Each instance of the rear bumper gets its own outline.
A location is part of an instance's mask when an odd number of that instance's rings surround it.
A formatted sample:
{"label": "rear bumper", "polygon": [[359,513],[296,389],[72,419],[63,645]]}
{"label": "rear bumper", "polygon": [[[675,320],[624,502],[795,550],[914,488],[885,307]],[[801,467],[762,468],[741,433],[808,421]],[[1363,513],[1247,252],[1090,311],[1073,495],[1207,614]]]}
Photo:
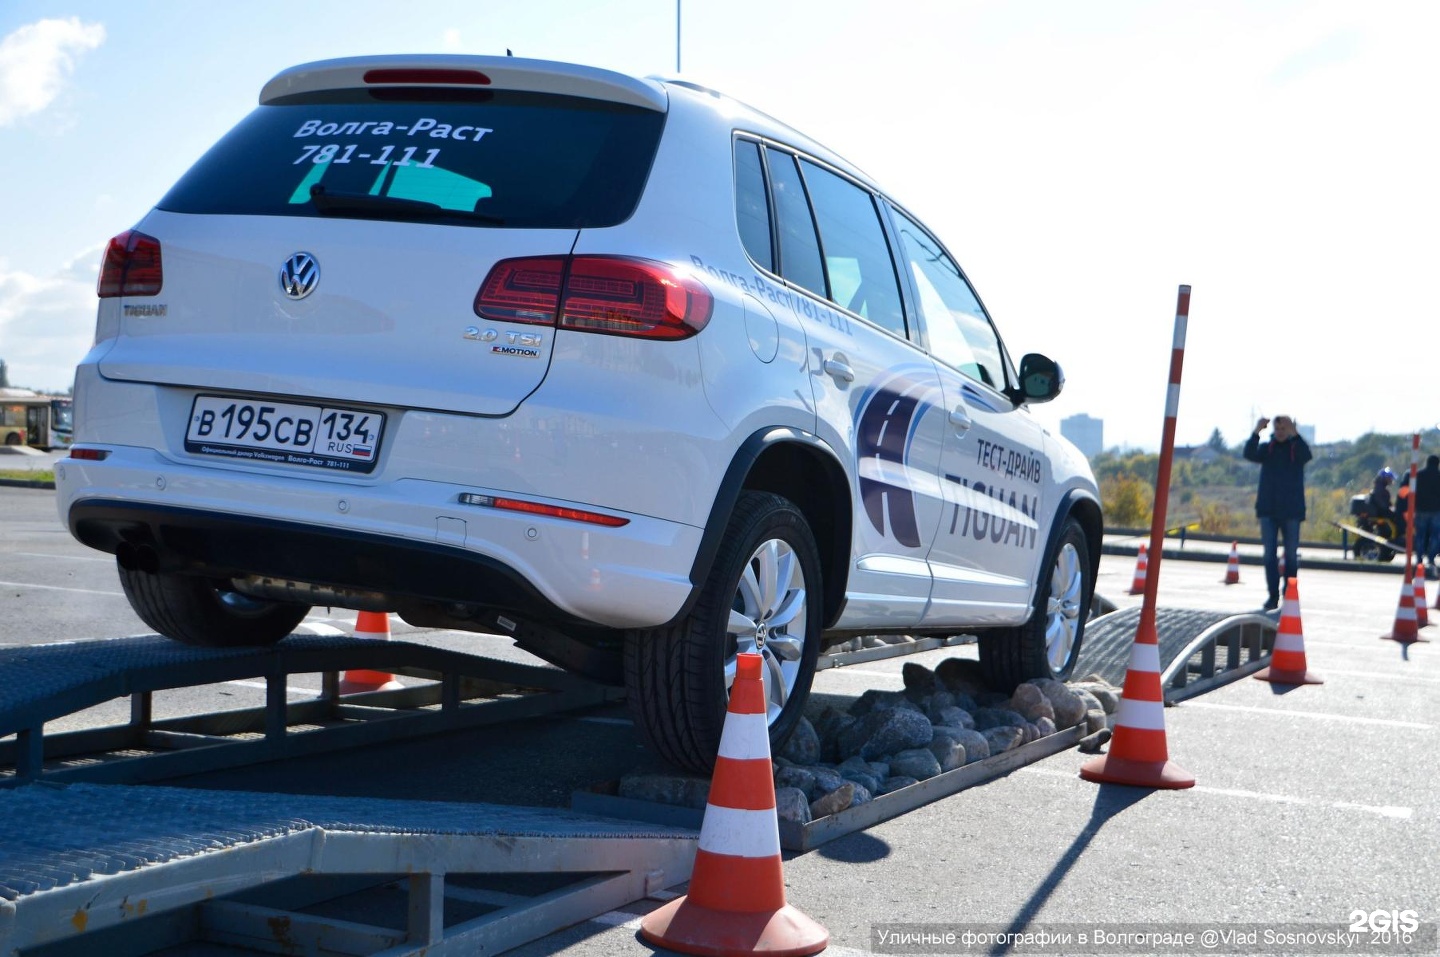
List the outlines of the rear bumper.
{"label": "rear bumper", "polygon": [[682,610],[693,589],[688,577],[700,539],[700,529],[636,515],[620,529],[462,505],[458,494],[488,490],[412,480],[368,486],[197,468],[175,463],[151,449],[112,447],[105,461],[61,459],[56,468],[57,502],[61,517],[78,541],[112,554],[123,546],[142,549],[159,570],[224,577],[251,575],[385,594],[400,603],[461,604],[498,610],[552,625],[585,624],[610,628],[645,628],[669,622]]}

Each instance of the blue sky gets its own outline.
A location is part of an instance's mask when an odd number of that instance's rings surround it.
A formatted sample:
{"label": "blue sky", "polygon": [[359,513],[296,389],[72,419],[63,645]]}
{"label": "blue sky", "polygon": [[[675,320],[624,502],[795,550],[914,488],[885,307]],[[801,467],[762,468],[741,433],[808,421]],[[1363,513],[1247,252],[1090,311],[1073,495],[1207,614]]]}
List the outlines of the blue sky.
{"label": "blue sky", "polygon": [[[681,72],[774,114],[852,159],[932,227],[967,269],[1013,352],[1044,351],[1066,367],[1066,393],[1037,412],[1048,424],[1080,411],[1105,419],[1106,445],[1159,446],[1177,285],[1194,287],[1177,434],[1182,444],[1202,443],[1217,426],[1231,443],[1244,438],[1257,414],[1291,413],[1325,442],[1377,431],[1408,432],[1440,421],[1432,283],[1440,253],[1440,190],[1433,127],[1440,63],[1430,47],[1440,30],[1440,4],[1413,0],[1374,3],[1262,0],[1190,3],[1053,0],[788,0],[683,0]],[[196,3],[188,0],[131,0],[125,3],[0,0],[0,348],[13,384],[63,391],[91,339],[100,248],[110,237],[134,224],[208,145],[253,107],[262,83],[287,66],[325,57],[404,52],[503,54],[574,61],[642,76],[676,71],[675,0],[515,0]]]}

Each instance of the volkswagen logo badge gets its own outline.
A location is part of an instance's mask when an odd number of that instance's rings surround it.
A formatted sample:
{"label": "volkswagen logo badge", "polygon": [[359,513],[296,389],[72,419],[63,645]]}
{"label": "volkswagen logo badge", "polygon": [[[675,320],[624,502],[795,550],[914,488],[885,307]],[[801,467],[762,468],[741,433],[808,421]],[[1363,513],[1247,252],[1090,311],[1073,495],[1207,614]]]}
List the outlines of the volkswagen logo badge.
{"label": "volkswagen logo badge", "polygon": [[285,261],[279,272],[279,284],[286,296],[294,301],[306,298],[317,287],[320,276],[320,270],[317,262],[313,255],[306,252],[297,252]]}

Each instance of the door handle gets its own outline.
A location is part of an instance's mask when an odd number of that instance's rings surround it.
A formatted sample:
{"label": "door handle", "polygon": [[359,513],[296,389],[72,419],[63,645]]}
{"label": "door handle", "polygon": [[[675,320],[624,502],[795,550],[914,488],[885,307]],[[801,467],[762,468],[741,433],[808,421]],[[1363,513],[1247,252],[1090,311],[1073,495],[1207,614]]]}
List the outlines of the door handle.
{"label": "door handle", "polygon": [[957,430],[962,432],[967,431],[973,426],[973,420],[963,405],[952,409],[949,414],[949,421]]}
{"label": "door handle", "polygon": [[825,360],[823,364],[823,371],[839,381],[852,382],[855,378],[854,372],[841,354],[837,353],[835,357]]}

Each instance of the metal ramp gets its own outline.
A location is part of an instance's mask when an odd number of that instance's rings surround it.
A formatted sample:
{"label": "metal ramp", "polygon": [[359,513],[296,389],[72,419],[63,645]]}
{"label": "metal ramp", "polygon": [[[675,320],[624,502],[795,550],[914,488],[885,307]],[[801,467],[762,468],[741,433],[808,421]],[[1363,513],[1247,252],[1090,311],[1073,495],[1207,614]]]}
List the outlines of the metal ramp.
{"label": "metal ramp", "polygon": [[[125,957],[197,939],[267,953],[363,954],[378,957],[496,953],[600,914],[688,878],[698,837],[694,831],[601,819],[558,810],[450,803],[314,797],[172,788],[41,783],[0,792],[6,837],[0,848],[0,954],[51,957],[102,954]],[[479,906],[485,895],[464,892],[462,874],[505,874],[512,889],[527,875],[563,875],[573,883],[524,900],[507,893],[500,907]],[[337,915],[333,902],[368,891],[351,920]],[[374,888],[404,889],[388,920]],[[278,908],[264,895],[267,887],[286,885]]]}
{"label": "metal ramp", "polygon": [[[554,669],[492,659],[404,641],[383,641],[351,637],[293,635],[271,648],[193,648],[156,636],[17,647],[0,650],[0,739],[13,734],[14,739],[0,742],[0,786],[43,780],[83,780],[105,783],[135,783],[534,716],[616,700],[619,692]],[[155,691],[262,677],[266,685],[265,707],[156,720],[152,712]],[[122,725],[46,735],[44,723],[126,695],[130,697],[130,721]],[[429,679],[429,683],[399,690],[339,696],[339,671],[360,668]],[[287,693],[288,677],[321,672],[324,685],[320,697],[293,701]]]}
{"label": "metal ramp", "polygon": [[[1167,703],[1174,703],[1252,673],[1269,663],[1277,628],[1275,619],[1255,613],[1236,614],[1211,611],[1161,608],[1156,610],[1156,632],[1162,670],[1161,681]],[[1087,625],[1076,674],[1098,674],[1112,684],[1123,687],[1136,632],[1140,621],[1140,607],[1116,611],[1091,620]]]}

